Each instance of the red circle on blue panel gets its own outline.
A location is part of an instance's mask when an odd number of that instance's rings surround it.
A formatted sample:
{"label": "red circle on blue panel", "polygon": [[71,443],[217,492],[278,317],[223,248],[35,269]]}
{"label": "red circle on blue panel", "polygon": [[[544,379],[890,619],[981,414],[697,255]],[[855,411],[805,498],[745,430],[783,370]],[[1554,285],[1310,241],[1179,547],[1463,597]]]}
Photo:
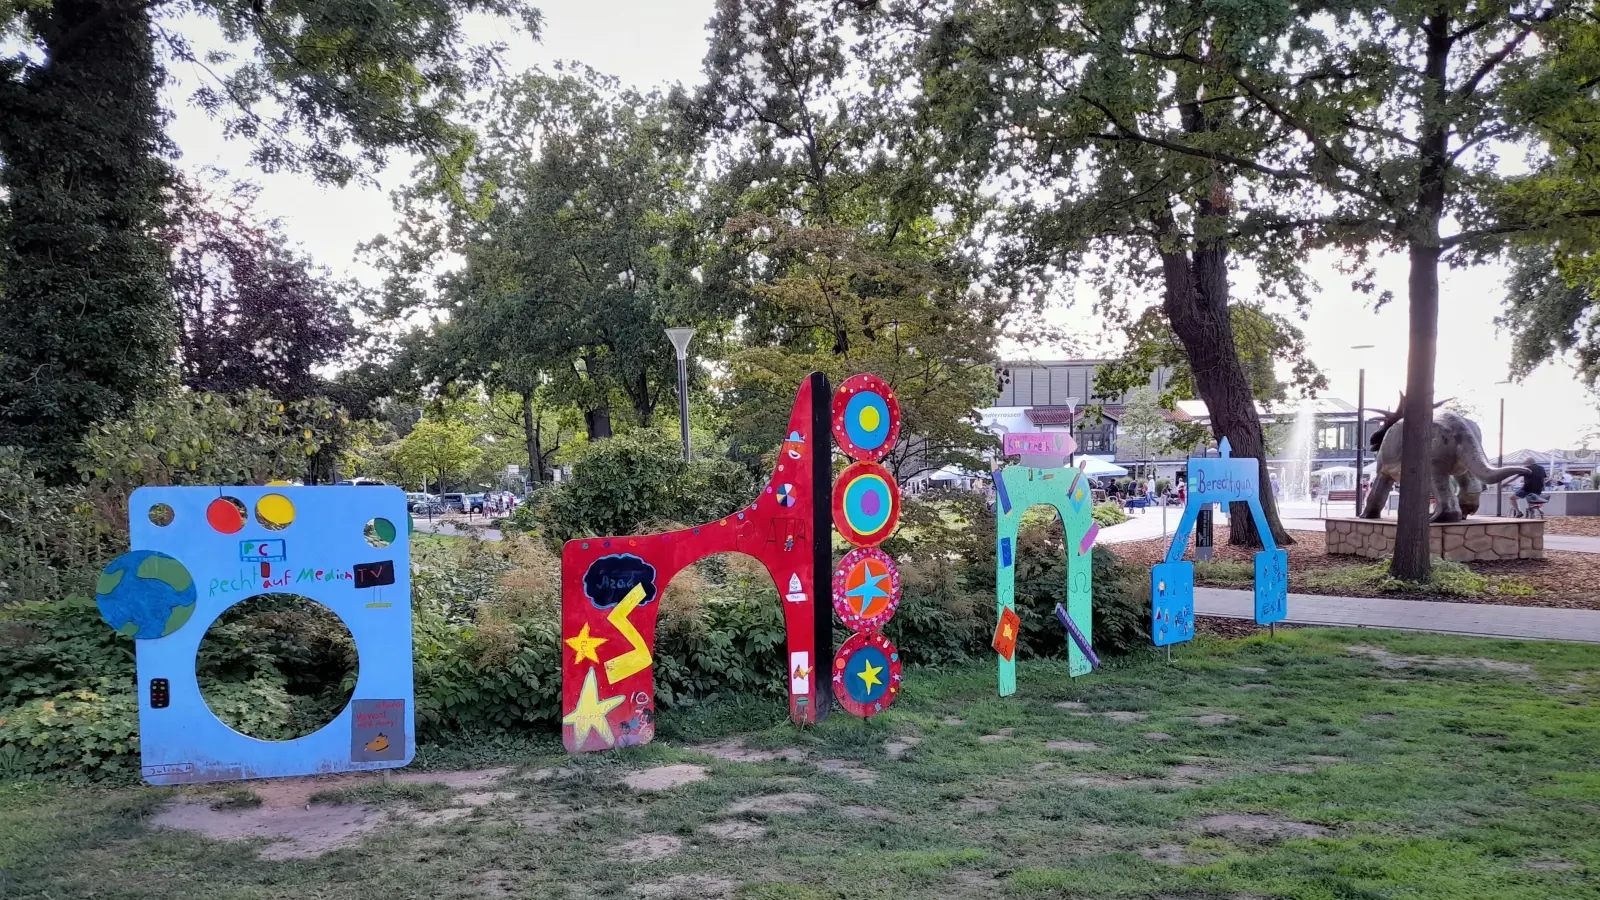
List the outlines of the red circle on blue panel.
{"label": "red circle on blue panel", "polygon": [[859,374],[847,379],[835,393],[832,403],[832,429],[837,445],[852,459],[864,461],[878,461],[889,453],[896,441],[900,426],[900,408],[892,389],[883,379],[871,374]]}
{"label": "red circle on blue panel", "polygon": [[846,467],[835,484],[832,497],[834,524],[839,533],[851,543],[863,547],[875,546],[889,536],[897,526],[901,502],[900,491],[892,475],[879,464],[868,462],[858,462]]}
{"label": "red circle on blue panel", "polygon": [[834,572],[832,584],[833,605],[842,622],[853,631],[874,631],[886,624],[893,615],[901,598],[901,584],[898,570],[889,556],[876,548],[857,548],[846,555]]}
{"label": "red circle on blue panel", "polygon": [[864,632],[851,635],[844,643],[834,661],[832,678],[834,699],[846,712],[859,717],[870,717],[889,707],[897,697],[901,686],[901,665],[896,647],[879,632]]}

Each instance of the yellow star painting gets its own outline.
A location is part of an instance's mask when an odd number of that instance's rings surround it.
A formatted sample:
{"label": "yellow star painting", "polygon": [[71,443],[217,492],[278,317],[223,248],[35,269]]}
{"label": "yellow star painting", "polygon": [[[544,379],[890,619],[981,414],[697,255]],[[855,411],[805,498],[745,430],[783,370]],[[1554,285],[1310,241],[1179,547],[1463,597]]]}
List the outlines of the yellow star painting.
{"label": "yellow star painting", "polygon": [[563,724],[574,726],[574,740],[572,746],[581,748],[585,745],[591,732],[598,734],[607,748],[614,746],[615,738],[607,718],[608,714],[625,700],[625,694],[599,699],[595,668],[590,667],[584,681],[576,707],[563,718]]}
{"label": "yellow star painting", "polygon": [[580,664],[586,660],[598,663],[600,662],[596,652],[601,645],[607,642],[607,638],[596,638],[591,636],[589,624],[585,623],[576,637],[566,639],[565,643],[576,653],[572,664]]}
{"label": "yellow star painting", "polygon": [[863,680],[865,689],[870,693],[871,688],[875,685],[882,685],[882,681],[877,676],[883,670],[883,666],[874,666],[868,661],[863,664],[863,670],[856,674]]}

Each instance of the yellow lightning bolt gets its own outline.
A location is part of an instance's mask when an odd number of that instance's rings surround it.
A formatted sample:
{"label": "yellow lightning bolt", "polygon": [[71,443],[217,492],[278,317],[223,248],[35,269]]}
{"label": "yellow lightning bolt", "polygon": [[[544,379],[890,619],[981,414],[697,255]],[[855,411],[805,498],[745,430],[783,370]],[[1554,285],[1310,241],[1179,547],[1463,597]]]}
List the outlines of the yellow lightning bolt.
{"label": "yellow lightning bolt", "polygon": [[630,614],[643,602],[645,595],[643,585],[635,585],[617,606],[608,614],[607,619],[629,644],[631,649],[605,662],[604,666],[610,683],[616,684],[621,680],[649,668],[653,663],[651,652],[642,636],[629,619]]}

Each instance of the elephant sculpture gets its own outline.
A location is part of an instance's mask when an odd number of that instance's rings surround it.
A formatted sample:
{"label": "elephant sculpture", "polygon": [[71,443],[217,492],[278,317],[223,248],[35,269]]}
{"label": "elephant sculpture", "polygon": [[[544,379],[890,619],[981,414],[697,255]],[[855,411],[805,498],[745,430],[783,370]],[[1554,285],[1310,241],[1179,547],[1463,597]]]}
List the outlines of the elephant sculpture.
{"label": "elephant sculpture", "polygon": [[[1483,449],[1481,432],[1477,424],[1456,413],[1447,411],[1434,416],[1429,461],[1431,469],[1431,492],[1436,504],[1431,521],[1438,523],[1458,522],[1478,511],[1483,486],[1530,473],[1526,468],[1514,466],[1496,468],[1490,464]],[[1375,455],[1376,476],[1361,514],[1362,518],[1379,519],[1389,494],[1401,475],[1402,429],[1396,426],[1404,419],[1405,398],[1402,392],[1396,411],[1374,410],[1383,414],[1383,423],[1370,437],[1370,446]]]}

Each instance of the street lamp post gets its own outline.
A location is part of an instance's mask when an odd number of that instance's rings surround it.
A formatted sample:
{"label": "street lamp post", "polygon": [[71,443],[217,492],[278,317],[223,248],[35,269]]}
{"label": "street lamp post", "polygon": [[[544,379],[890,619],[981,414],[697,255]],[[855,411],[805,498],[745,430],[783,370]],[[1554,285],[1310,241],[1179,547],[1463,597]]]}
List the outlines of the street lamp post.
{"label": "street lamp post", "polygon": [[681,434],[683,458],[686,462],[691,459],[688,400],[687,391],[687,348],[695,332],[694,328],[669,328],[665,330],[676,351]]}
{"label": "street lamp post", "polygon": [[[1364,387],[1365,371],[1363,366],[1358,372],[1358,414],[1356,426],[1355,469],[1354,479],[1355,483],[1355,514],[1358,518],[1362,513],[1363,499],[1364,450],[1366,441],[1365,426]],[[1374,344],[1352,345],[1351,350],[1361,351],[1372,349]]]}
{"label": "street lamp post", "polygon": [[[1504,467],[1504,434],[1505,402],[1503,392],[1499,400],[1498,444],[1497,449],[1497,467]],[[1503,480],[1496,483],[1496,517],[1503,516]],[[1507,385],[1512,383],[1511,378],[1495,383],[1499,386]]]}

